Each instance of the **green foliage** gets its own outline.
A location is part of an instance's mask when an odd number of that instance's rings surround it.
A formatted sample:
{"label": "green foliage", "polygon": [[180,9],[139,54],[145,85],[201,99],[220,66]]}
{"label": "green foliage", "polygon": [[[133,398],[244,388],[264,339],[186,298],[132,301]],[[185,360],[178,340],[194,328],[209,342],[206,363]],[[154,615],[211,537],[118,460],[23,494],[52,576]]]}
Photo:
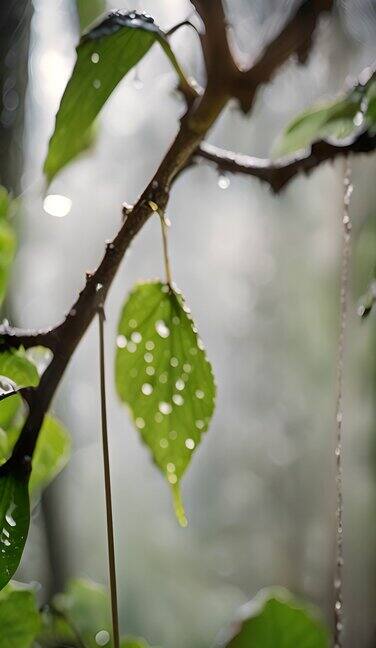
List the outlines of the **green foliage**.
{"label": "green foliage", "polygon": [[0,376],[3,376],[9,379],[15,384],[17,388],[26,387],[34,387],[38,385],[39,381],[39,375],[36,366],[26,358],[24,351],[20,350],[8,350],[0,353]]}
{"label": "green foliage", "polygon": [[315,106],[305,111],[290,123],[280,137],[274,150],[276,156],[289,154],[301,149],[307,148],[314,142],[321,139],[332,138],[341,140],[366,128],[373,132],[376,127],[376,78],[374,73],[366,83],[357,85],[344,98],[319,106]]}
{"label": "green foliage", "polygon": [[166,53],[180,76],[182,72],[167,42],[164,34],[149,16],[133,12],[127,13],[118,11],[110,14],[99,24],[95,26],[83,36],[77,48],[77,60],[71,77],[65,90],[56,118],[55,129],[50,141],[44,169],[48,182],[70,161],[87,148],[92,139],[91,130],[94,120],[113,91],[126,74],[141,60],[155,42],[159,43]]}
{"label": "green foliage", "polygon": [[[37,641],[43,646],[47,646],[54,642],[70,642],[76,645],[77,641],[86,648],[97,648],[101,645],[112,648],[113,644],[110,637],[111,629],[109,598],[104,587],[88,580],[78,579],[70,582],[65,593],[55,596],[51,610],[43,613],[43,630]],[[141,639],[125,637],[121,641],[121,648],[149,648],[147,644]]]}
{"label": "green foliage", "polygon": [[329,636],[327,630],[315,617],[312,612],[302,607],[291,598],[288,592],[284,590],[273,590],[266,592],[262,592],[242,610],[242,617],[240,622],[235,623],[230,637],[218,644],[222,648],[329,648]]}
{"label": "green foliage", "polygon": [[46,415],[45,419],[39,435],[32,461],[32,472],[30,478],[29,487],[30,497],[35,498],[63,469],[69,460],[71,448],[71,439],[69,433],[59,421],[50,415]]}
{"label": "green foliage", "polygon": [[16,246],[16,240],[13,228],[9,224],[8,220],[11,203],[7,192],[5,188],[0,185],[0,304],[3,302],[6,292],[8,281],[10,268],[15,254]]}
{"label": "green foliage", "polygon": [[208,361],[187,307],[181,294],[170,289],[168,285],[158,281],[137,285],[124,305],[118,328],[116,363],[116,386],[121,399],[129,405],[135,425],[151,451],[154,460],[166,477],[172,488],[177,515],[181,525],[186,526],[186,520],[180,497],[179,482],[190,461],[194,450],[200,442],[202,435],[207,429],[214,410],[215,386],[211,367]]}
{"label": "green foliage", "polygon": [[36,603],[34,592],[20,587],[15,584],[10,584],[0,593],[0,648],[29,648],[36,637],[39,631],[41,623]]}
{"label": "green foliage", "polygon": [[7,464],[0,468],[0,527],[1,531],[0,540],[0,591],[9,582],[18,567],[22,554],[26,540],[30,521],[30,511],[27,475]]}

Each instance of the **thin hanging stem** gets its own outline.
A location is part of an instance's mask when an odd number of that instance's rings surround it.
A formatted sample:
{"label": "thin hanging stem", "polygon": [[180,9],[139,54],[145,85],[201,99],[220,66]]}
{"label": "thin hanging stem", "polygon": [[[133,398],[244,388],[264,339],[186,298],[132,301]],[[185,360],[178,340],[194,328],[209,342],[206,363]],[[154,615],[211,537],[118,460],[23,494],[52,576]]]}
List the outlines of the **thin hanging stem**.
{"label": "thin hanging stem", "polygon": [[164,261],[166,277],[166,281],[168,285],[172,288],[172,276],[169,256],[168,245],[168,232],[169,222],[166,218],[164,212],[158,212],[159,214],[161,225],[163,245]]}
{"label": "thin hanging stem", "polygon": [[336,556],[334,580],[335,601],[334,606],[334,619],[335,623],[334,634],[334,648],[342,648],[343,620],[343,594],[342,590],[343,578],[343,505],[342,474],[342,443],[343,421],[343,377],[345,334],[347,322],[349,279],[349,265],[351,250],[351,234],[350,201],[352,191],[350,162],[346,159],[344,170],[343,206],[342,227],[343,234],[342,243],[342,254],[340,288],[340,326],[338,342],[337,373],[336,422],[336,444],[335,449],[336,471]]}
{"label": "thin hanging stem", "polygon": [[100,305],[98,309],[99,332],[100,352],[100,381],[101,403],[102,437],[104,473],[106,509],[109,571],[113,637],[114,648],[120,648],[117,594],[114,538],[114,531],[112,507],[111,482],[108,441],[107,420],[106,395],[105,370],[104,329],[105,315],[103,305]]}

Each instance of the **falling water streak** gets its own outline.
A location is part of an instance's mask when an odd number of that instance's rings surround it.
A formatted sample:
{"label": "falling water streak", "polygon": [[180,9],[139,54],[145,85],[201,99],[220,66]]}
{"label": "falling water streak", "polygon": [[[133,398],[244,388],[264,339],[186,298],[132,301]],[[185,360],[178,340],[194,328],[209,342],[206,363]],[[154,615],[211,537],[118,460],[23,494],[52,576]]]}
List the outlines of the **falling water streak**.
{"label": "falling water streak", "polygon": [[351,235],[350,202],[352,191],[350,162],[346,159],[344,169],[343,192],[343,209],[342,224],[343,228],[341,273],[340,286],[340,326],[338,342],[337,375],[336,420],[336,443],[335,450],[336,472],[336,556],[334,580],[334,590],[335,594],[334,607],[334,648],[342,648],[343,618],[343,596],[342,592],[343,576],[343,503],[342,480],[342,441],[343,419],[342,403],[343,399],[343,372],[345,335],[347,320],[349,275],[349,265],[351,250]]}
{"label": "falling water streak", "polygon": [[105,489],[107,528],[109,571],[113,636],[113,642],[114,648],[119,648],[120,644],[119,635],[119,625],[117,595],[116,573],[114,539],[114,532],[112,503],[110,469],[107,424],[106,394],[105,373],[104,327],[105,316],[103,306],[104,305],[100,305],[98,309],[100,353],[100,380],[101,402],[102,437]]}

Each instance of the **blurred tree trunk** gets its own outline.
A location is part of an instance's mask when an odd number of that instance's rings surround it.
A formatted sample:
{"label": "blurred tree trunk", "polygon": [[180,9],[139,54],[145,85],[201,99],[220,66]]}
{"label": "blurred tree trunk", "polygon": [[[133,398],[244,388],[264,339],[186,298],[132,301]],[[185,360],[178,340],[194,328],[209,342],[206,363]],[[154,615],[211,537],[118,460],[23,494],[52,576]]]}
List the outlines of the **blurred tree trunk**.
{"label": "blurred tree trunk", "polygon": [[28,75],[28,53],[32,4],[31,0],[4,0],[0,4],[0,148],[0,181],[8,190],[18,193],[22,174],[23,160],[22,142],[23,138],[24,114],[25,97]]}

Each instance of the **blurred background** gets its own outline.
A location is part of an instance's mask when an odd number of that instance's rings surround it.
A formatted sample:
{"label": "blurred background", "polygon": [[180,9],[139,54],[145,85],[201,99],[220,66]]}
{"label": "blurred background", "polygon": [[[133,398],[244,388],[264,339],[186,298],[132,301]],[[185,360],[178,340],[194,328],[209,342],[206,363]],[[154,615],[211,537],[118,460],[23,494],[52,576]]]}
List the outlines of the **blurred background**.
{"label": "blurred background", "polygon": [[[127,411],[118,401],[114,388],[113,367],[117,320],[122,302],[135,281],[163,275],[158,218],[148,223],[137,238],[120,269],[107,303],[107,368],[116,543],[122,632],[145,636],[151,644],[171,648],[209,648],[221,628],[229,622],[238,607],[263,587],[277,583],[319,606],[331,624],[335,494],[333,454],[343,161],[322,166],[308,178],[297,177],[277,198],[254,178],[221,176],[205,162],[183,173],[174,187],[169,205],[171,258],[175,281],[185,294],[214,367],[219,389],[215,418],[184,479],[182,488],[189,520],[188,529],[179,529],[173,514],[169,490],[130,423]],[[53,325],[67,312],[83,284],[85,271],[94,269],[103,254],[105,239],[112,237],[120,225],[122,201],[134,202],[149,180],[175,134],[185,106],[175,90],[176,78],[157,45],[118,87],[101,116],[96,147],[62,172],[48,191],[68,198],[60,218],[44,212],[42,166],[61,95],[73,66],[80,28],[110,5],[95,0],[73,0],[9,0],[0,7],[0,67],[2,87],[0,138],[0,180],[21,199],[17,217],[19,245],[10,294],[4,313],[15,326],[34,327]],[[376,384],[375,317],[361,322],[355,310],[374,268],[376,247],[376,156],[362,157],[353,160],[354,193],[351,207],[354,228],[344,416],[345,581],[346,648],[376,648],[376,499],[375,388]],[[97,327],[95,322],[75,354],[54,403],[54,411],[72,432],[73,450],[71,462],[45,494],[35,512],[19,580],[41,582],[40,600],[46,600],[75,575],[107,583],[105,519],[100,437]],[[291,60],[268,86],[259,91],[252,117],[244,117],[234,105],[229,106],[210,135],[210,142],[241,152],[267,157],[280,130],[294,115],[317,100],[331,97],[375,60],[376,4],[371,0],[341,0],[333,16],[322,20],[308,64],[301,67]],[[286,0],[227,0],[233,47],[241,61],[249,62],[278,31],[297,2]],[[119,1],[115,8],[146,10],[164,29],[192,15],[188,0]],[[187,73],[204,83],[204,70],[196,32],[183,27],[171,42]]]}

